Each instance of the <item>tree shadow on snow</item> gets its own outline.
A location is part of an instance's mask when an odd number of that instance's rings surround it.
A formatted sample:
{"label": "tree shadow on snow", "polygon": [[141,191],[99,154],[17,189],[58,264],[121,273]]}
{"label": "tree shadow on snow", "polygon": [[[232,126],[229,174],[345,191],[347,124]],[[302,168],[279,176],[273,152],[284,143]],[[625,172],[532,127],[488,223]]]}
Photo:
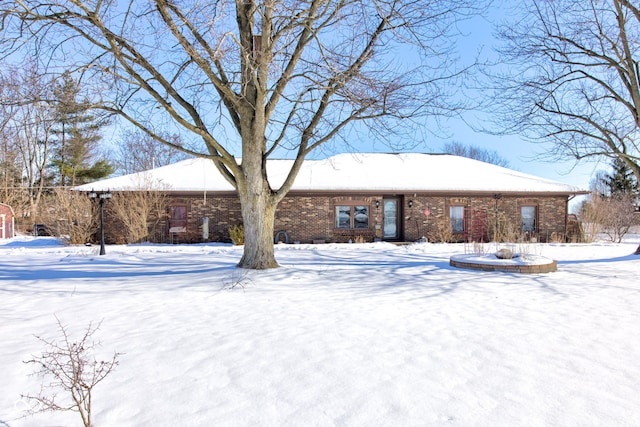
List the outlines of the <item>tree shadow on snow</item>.
{"label": "tree shadow on snow", "polygon": [[[384,252],[363,250],[361,254],[354,256],[352,252],[344,253],[321,250],[316,259],[287,257],[287,265],[305,271],[299,275],[308,281],[310,277],[317,276],[317,281],[322,286],[334,288],[336,292],[355,293],[368,297],[385,294],[403,295],[408,298],[433,298],[451,294],[460,289],[470,289],[477,293],[495,289],[491,287],[494,283],[500,286],[507,285],[526,286],[537,291],[541,291],[557,296],[564,295],[553,284],[552,274],[526,274],[497,271],[483,271],[457,268],[449,265],[449,254],[432,254],[416,252],[393,252],[385,256]],[[323,277],[331,277],[334,281],[326,281]]]}
{"label": "tree shadow on snow", "polygon": [[[57,293],[67,291],[72,288],[74,293],[85,293],[104,292],[105,287],[111,288],[110,292],[143,290],[151,287],[157,290],[166,290],[193,287],[202,287],[206,278],[232,274],[236,265],[226,262],[217,262],[208,257],[187,262],[163,259],[153,260],[143,259],[135,260],[125,259],[119,260],[107,259],[103,260],[98,257],[76,257],[72,261],[55,263],[47,262],[34,262],[27,265],[14,266],[0,265],[0,292],[9,293],[18,293],[31,292],[35,293],[52,292]],[[193,280],[185,280],[184,275],[193,276]]]}
{"label": "tree shadow on snow", "polygon": [[307,257],[286,256],[282,263],[300,271],[300,276],[305,281],[313,281],[314,285],[330,288],[334,291],[361,295],[366,297],[389,294],[402,295],[408,298],[433,298],[454,292],[463,284],[467,283],[473,272],[459,271],[455,274],[444,274],[444,271],[457,270],[450,266],[448,258],[420,253],[399,253],[385,254],[378,251],[364,251],[359,255],[354,256],[339,252],[319,251],[318,256],[312,260]]}
{"label": "tree shadow on snow", "polygon": [[640,262],[640,255],[629,254],[631,255],[628,255],[611,258],[588,259],[578,260],[559,260],[558,265],[584,264],[597,263],[610,263],[632,261],[636,260]]}

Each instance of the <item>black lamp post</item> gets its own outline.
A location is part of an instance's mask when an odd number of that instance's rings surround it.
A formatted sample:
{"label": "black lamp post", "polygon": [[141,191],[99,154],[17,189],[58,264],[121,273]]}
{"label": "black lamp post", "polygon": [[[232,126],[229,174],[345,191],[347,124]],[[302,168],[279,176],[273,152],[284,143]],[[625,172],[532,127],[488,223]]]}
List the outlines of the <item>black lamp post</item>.
{"label": "black lamp post", "polygon": [[97,191],[92,190],[92,191],[88,193],[88,197],[93,200],[97,198],[99,200],[100,216],[100,250],[99,255],[105,255],[104,230],[104,201],[111,198],[112,194],[108,191]]}
{"label": "black lamp post", "polygon": [[498,242],[497,241],[498,233],[498,224],[499,226],[498,214],[499,210],[498,209],[498,201],[502,198],[502,194],[500,193],[496,193],[492,196],[495,200],[495,222],[494,237],[494,241]]}

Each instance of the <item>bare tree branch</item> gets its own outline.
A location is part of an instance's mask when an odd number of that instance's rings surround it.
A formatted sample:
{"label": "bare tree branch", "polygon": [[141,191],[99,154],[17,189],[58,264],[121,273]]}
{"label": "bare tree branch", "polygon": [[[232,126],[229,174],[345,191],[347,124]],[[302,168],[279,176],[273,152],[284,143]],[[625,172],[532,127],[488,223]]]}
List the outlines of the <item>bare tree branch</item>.
{"label": "bare tree branch", "polygon": [[510,72],[499,75],[497,97],[500,126],[504,131],[521,133],[535,141],[552,142],[556,146],[550,153],[554,158],[568,156],[578,159],[601,157],[620,157],[640,178],[640,83],[638,71],[640,56],[640,14],[637,7],[624,0],[590,0],[586,2],[529,0],[530,7],[518,22],[503,28],[501,34],[504,41],[503,57],[510,65]]}

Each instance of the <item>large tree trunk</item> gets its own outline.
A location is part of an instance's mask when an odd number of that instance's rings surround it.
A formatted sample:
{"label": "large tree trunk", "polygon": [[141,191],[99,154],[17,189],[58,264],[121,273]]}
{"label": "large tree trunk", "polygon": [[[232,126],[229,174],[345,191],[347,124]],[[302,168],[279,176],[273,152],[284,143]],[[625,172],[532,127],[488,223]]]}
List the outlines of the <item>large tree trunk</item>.
{"label": "large tree trunk", "polygon": [[273,200],[270,194],[250,189],[246,195],[244,191],[240,191],[240,197],[245,237],[243,256],[239,262],[237,267],[252,269],[262,269],[275,268],[279,266],[275,259],[274,248],[274,228],[275,212],[277,204]]}
{"label": "large tree trunk", "polygon": [[[279,267],[274,254],[274,229],[275,211],[279,201],[270,187],[267,176],[266,165],[264,129],[265,129],[263,112],[251,106],[252,114],[247,113],[240,119],[244,122],[243,131],[243,141],[241,170],[236,175],[237,189],[241,205],[245,238],[243,255],[237,267],[252,269],[265,269]],[[247,85],[248,92],[255,88],[251,85]]]}

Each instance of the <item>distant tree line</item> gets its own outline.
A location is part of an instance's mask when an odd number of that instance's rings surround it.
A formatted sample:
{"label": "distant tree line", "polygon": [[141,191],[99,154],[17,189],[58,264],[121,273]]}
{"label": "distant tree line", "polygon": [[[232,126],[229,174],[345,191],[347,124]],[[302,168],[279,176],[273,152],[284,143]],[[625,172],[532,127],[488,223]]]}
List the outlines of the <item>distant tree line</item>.
{"label": "distant tree line", "polygon": [[472,145],[466,145],[456,141],[452,142],[448,142],[443,145],[442,150],[444,153],[468,158],[481,161],[503,167],[510,167],[509,162],[496,151],[487,149]]}
{"label": "distant tree line", "polygon": [[[27,230],[35,223],[51,220],[52,213],[63,209],[57,191],[105,178],[115,173],[122,174],[132,173],[171,163],[184,158],[184,154],[151,138],[139,131],[131,130],[120,131],[118,136],[114,136],[114,128],[109,116],[92,107],[99,101],[99,92],[96,88],[83,85],[81,79],[67,72],[57,75],[41,72],[35,60],[31,59],[18,65],[8,66],[0,74],[0,202],[10,205],[16,212],[18,229]],[[166,135],[166,138],[176,140],[178,136]]]}

